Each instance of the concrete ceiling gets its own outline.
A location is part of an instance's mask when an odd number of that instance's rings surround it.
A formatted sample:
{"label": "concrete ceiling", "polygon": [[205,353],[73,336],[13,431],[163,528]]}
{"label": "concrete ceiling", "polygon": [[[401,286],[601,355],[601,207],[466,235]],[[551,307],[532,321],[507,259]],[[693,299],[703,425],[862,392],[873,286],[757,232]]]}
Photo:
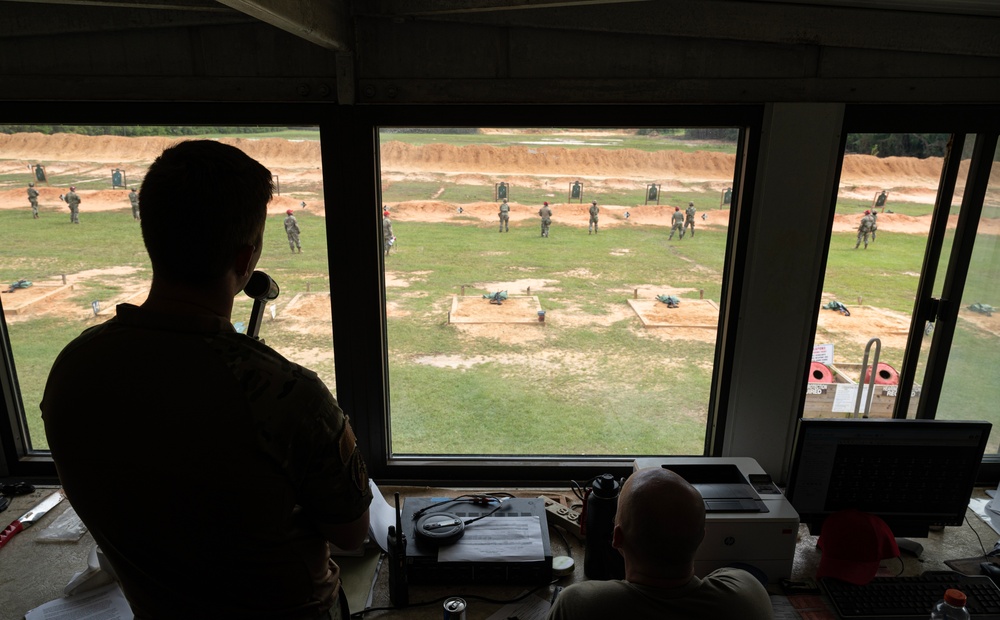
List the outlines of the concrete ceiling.
{"label": "concrete ceiling", "polygon": [[[494,16],[529,15],[531,11],[637,4],[666,4],[657,0],[328,0],[321,1],[254,0],[0,0],[4,2],[153,11],[192,12],[206,17],[234,12],[271,25],[327,49],[339,52],[352,52],[351,32],[352,20],[356,17],[403,20],[410,19],[472,19],[478,21]],[[827,7],[884,12],[1000,17],[1000,3],[995,0],[726,0],[725,4],[739,3],[751,6],[784,5],[790,7]],[[722,0],[702,0],[703,5]]]}

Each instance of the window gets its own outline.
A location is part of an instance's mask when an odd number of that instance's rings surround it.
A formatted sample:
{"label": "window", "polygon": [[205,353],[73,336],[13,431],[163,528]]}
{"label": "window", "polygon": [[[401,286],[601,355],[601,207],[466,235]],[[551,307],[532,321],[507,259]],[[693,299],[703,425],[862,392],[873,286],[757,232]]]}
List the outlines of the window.
{"label": "window", "polygon": [[[995,368],[1000,356],[1000,335],[991,324],[992,305],[986,300],[996,295],[997,251],[996,183],[990,180],[997,156],[996,131],[990,116],[975,108],[940,117],[915,107],[900,114],[887,114],[884,109],[860,107],[848,114],[846,125],[862,130],[847,136],[816,336],[803,416],[808,417],[866,417],[931,418],[1000,422],[996,404]],[[999,442],[995,432],[988,442],[984,470],[991,476]],[[870,399],[867,387],[858,392],[878,354],[879,362]],[[864,209],[876,213],[878,229],[873,233],[861,225]],[[831,381],[818,380],[826,365]],[[903,133],[918,130],[939,133]]]}
{"label": "window", "polygon": [[704,450],[711,394],[739,133],[739,128],[383,128],[379,131],[382,202],[385,213],[385,287],[392,454],[405,455],[519,455],[632,456],[644,454],[698,454]]}
{"label": "window", "polygon": [[[277,191],[269,207],[263,254],[258,266],[280,285],[280,297],[264,305],[259,336],[280,353],[315,370],[333,391],[335,387],[321,150],[318,127],[299,124],[283,126],[250,125],[206,127],[202,125],[94,125],[5,127],[0,136],[0,159],[10,168],[0,209],[0,227],[4,232],[0,255],[2,370],[0,374],[10,431],[3,436],[8,471],[46,473],[47,445],[39,407],[50,367],[61,349],[85,329],[111,318],[117,303],[141,304],[148,293],[151,273],[137,217],[130,200],[131,189],[140,190],[145,169],[166,146],[177,140],[192,138],[220,139],[234,143],[272,170]],[[237,330],[247,331],[254,301],[242,294],[234,302],[233,321]],[[291,210],[299,223],[301,252],[292,252],[283,222]],[[75,217],[65,199],[72,186],[81,200]],[[191,226],[197,226],[200,217],[212,217],[209,212],[191,213]]]}

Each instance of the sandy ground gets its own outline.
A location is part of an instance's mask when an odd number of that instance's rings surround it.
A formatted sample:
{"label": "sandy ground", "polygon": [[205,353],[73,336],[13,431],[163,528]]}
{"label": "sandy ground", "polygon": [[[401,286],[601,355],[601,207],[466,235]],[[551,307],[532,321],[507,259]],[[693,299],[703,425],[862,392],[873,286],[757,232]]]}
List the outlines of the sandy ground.
{"label": "sandy ground", "polygon": [[[634,190],[642,197],[649,179],[660,179],[661,190],[701,191],[718,198],[731,182],[735,156],[712,152],[605,150],[598,148],[567,149],[559,146],[461,147],[439,144],[415,146],[390,141],[382,146],[383,189],[397,182],[418,180],[491,186],[502,179],[513,187],[549,189],[556,224],[587,227],[589,204],[565,202],[568,185],[577,179],[584,181],[587,195],[599,195],[603,189]],[[178,140],[161,138],[88,137],[72,135],[0,134],[0,175],[23,175],[25,184],[0,186],[0,209],[23,209],[30,215],[25,186],[35,163],[44,163],[48,174],[107,182],[108,189],[80,190],[82,218],[88,211],[129,210],[128,190],[110,187],[112,169],[121,169],[129,186],[139,185],[149,163],[166,147]],[[680,337],[714,341],[715,330],[705,326],[718,311],[698,303],[684,303],[676,310],[654,300],[657,294],[688,294],[688,289],[667,289],[650,283],[622,293],[623,303],[607,308],[603,317],[567,309],[547,313],[545,324],[537,321],[538,302],[529,296],[558,284],[552,280],[475,284],[481,291],[505,290],[525,298],[498,307],[482,300],[482,318],[515,311],[534,324],[531,328],[487,320],[454,325],[471,337],[493,337],[509,341],[541,339],[545,325],[605,325],[642,314],[649,333],[664,339]],[[932,204],[940,175],[941,159],[882,158],[853,154],[845,157],[840,196],[858,200],[859,215],[837,215],[833,224],[834,232],[855,231],[862,211],[885,188],[892,199]],[[290,209],[324,215],[319,143],[278,139],[224,139],[259,160],[275,174],[280,189],[268,212],[280,213]],[[866,342],[868,337],[856,328],[862,322],[882,337],[884,346],[903,346],[910,319],[906,316],[841,300],[853,310],[850,318],[824,309],[819,316],[819,330]],[[497,203],[485,202],[456,204],[435,200],[388,203],[394,221],[497,222]],[[60,302],[61,279],[3,295],[8,320],[18,320],[28,314],[92,315],[91,311]],[[601,205],[600,226],[658,225],[668,227],[675,205]],[[121,301],[142,302],[148,275],[124,268],[68,274],[67,285],[87,279],[105,279],[124,289],[121,298],[106,302],[104,313]],[[927,234],[930,216],[914,217],[888,212],[879,215],[879,232]],[[310,318],[329,315],[328,299],[313,298],[287,302],[288,320],[301,320],[305,331]],[[68,211],[60,196],[69,188],[37,183],[42,210]],[[538,204],[520,204],[512,191],[511,223],[537,222]],[[697,227],[725,227],[728,223],[728,209],[700,210]],[[1000,333],[996,319],[964,310],[961,317],[993,333]],[[404,287],[421,274],[396,274],[386,273],[387,287]],[[984,220],[981,232],[1000,234],[1000,220]],[[390,302],[388,316],[401,312]],[[443,312],[452,300],[442,300]]]}

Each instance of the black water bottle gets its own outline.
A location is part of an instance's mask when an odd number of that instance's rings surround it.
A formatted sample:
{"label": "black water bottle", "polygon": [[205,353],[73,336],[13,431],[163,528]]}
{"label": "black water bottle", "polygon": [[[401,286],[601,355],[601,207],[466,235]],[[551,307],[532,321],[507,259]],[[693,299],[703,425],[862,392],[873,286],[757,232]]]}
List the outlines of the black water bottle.
{"label": "black water bottle", "polygon": [[585,503],[585,557],[584,570],[587,578],[598,580],[623,579],[625,575],[624,560],[618,551],[611,546],[618,498],[622,486],[611,474],[604,474],[594,479]]}

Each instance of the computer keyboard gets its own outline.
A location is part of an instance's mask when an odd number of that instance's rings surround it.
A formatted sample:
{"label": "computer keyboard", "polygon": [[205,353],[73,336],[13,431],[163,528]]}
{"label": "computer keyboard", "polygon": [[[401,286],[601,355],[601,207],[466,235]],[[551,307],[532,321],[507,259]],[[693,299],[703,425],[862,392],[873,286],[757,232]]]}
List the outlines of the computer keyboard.
{"label": "computer keyboard", "polygon": [[960,589],[967,597],[967,608],[973,620],[1000,620],[1000,590],[989,577],[981,575],[971,576],[949,571],[930,571],[918,576],[876,578],[867,585],[861,586],[826,577],[819,580],[839,618],[857,620],[869,619],[927,620],[934,604],[943,598],[945,591],[950,588]]}

